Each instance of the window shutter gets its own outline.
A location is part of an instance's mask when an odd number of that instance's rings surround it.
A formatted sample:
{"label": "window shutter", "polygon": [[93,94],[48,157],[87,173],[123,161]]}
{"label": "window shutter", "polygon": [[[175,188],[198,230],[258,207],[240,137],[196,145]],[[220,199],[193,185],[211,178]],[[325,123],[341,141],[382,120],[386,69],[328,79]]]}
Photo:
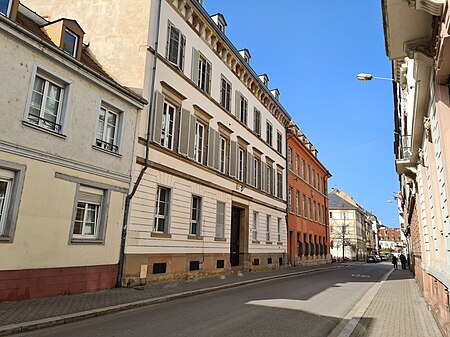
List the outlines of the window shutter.
{"label": "window shutter", "polygon": [[[215,156],[214,163],[214,168],[218,170],[220,169],[220,133],[216,131],[214,131],[215,135],[215,147],[214,158]],[[225,164],[226,166],[226,161]]]}
{"label": "window shutter", "polygon": [[185,49],[185,45],[186,39],[184,35],[180,34],[180,38],[181,40],[180,45],[180,49],[179,66],[182,71],[184,68],[184,61]]}
{"label": "window shutter", "polygon": [[153,111],[154,118],[153,133],[153,141],[159,144],[160,144],[161,140],[162,118],[163,111],[164,101],[165,96],[161,93],[158,91],[155,92]]}
{"label": "window shutter", "polygon": [[276,195],[275,188],[275,182],[276,178],[275,173],[275,169],[273,168],[271,168],[272,179],[271,181],[272,185],[272,189],[271,193],[274,197]]}
{"label": "window shutter", "polygon": [[192,81],[196,84],[194,85],[198,85],[199,75],[199,63],[200,53],[194,47],[193,49],[192,68]]}
{"label": "window shutter", "polygon": [[186,156],[188,155],[189,135],[189,129],[190,119],[191,115],[189,110],[185,109],[182,109],[181,112],[180,128],[179,147],[179,153],[182,154]]}
{"label": "window shutter", "polygon": [[247,183],[253,186],[253,182],[252,184],[253,178],[253,171],[252,166],[253,168],[253,160],[254,162],[253,156],[251,153],[247,152]]}
{"label": "window shutter", "polygon": [[237,89],[235,92],[235,116],[236,116],[239,121],[241,116],[240,109],[240,93]]}
{"label": "window shutter", "polygon": [[215,130],[210,127],[209,126],[208,153],[207,166],[213,168],[215,165],[215,141],[216,137],[215,136]]}
{"label": "window shutter", "polygon": [[206,62],[206,71],[207,75],[206,80],[206,91],[209,95],[210,93],[211,83],[212,71],[212,67],[210,62]]}
{"label": "window shutter", "polygon": [[266,169],[266,165],[265,163],[261,161],[261,189],[262,191],[266,191],[266,175],[267,171]]}
{"label": "window shutter", "polygon": [[196,117],[190,114],[189,138],[188,157],[192,159],[194,159],[194,151],[195,137],[196,121]]}
{"label": "window shutter", "polygon": [[85,186],[80,186],[79,192],[78,195],[78,201],[80,201],[93,204],[101,204],[103,197],[103,192],[104,191]]}
{"label": "window shutter", "polygon": [[237,143],[233,141],[231,141],[230,144],[230,158],[229,162],[230,162],[229,174],[230,176],[235,178],[236,176],[236,169],[238,151],[237,150]]}

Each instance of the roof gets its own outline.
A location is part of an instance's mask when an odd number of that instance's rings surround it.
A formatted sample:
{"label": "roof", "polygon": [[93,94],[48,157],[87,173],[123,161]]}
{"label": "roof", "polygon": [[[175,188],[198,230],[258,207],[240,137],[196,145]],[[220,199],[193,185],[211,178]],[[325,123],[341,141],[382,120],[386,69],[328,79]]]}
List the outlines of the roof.
{"label": "roof", "polygon": [[331,210],[335,209],[352,210],[358,210],[359,208],[348,202],[347,201],[336,194],[332,192],[330,193],[329,194],[329,209]]}

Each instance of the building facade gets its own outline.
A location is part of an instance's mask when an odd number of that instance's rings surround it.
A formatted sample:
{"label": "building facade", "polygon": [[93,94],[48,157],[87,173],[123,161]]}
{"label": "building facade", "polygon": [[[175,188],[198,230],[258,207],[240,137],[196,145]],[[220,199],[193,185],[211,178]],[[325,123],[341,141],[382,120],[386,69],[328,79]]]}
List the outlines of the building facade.
{"label": "building facade", "polygon": [[450,100],[448,86],[450,71],[449,56],[449,37],[448,28],[450,16],[448,0],[403,1],[383,0],[382,4],[386,51],[387,55],[392,62],[395,117],[395,144],[396,168],[400,182],[399,206],[401,226],[407,238],[412,269],[427,301],[445,336],[450,336],[449,288],[450,284],[450,225],[448,197],[449,193],[450,147]]}
{"label": "building facade", "polygon": [[210,16],[197,0],[133,1],[126,15],[122,14],[124,1],[95,1],[95,10],[86,12],[82,9],[92,5],[90,1],[28,1],[50,17],[74,11],[80,14],[80,22],[87,30],[93,51],[106,70],[114,70],[115,77],[129,87],[133,87],[150,101],[149,118],[141,120],[135,170],[134,175],[139,184],[131,204],[125,252],[125,263],[122,284],[140,284],[153,280],[170,279],[196,275],[227,272],[233,269],[254,269],[279,266],[287,264],[286,189],[286,131],[290,118],[279,102],[279,90],[269,90],[267,75],[258,76],[250,66],[250,52],[245,49],[238,51],[226,36],[226,21],[221,14]]}
{"label": "building facade", "polygon": [[367,257],[376,249],[376,242],[371,221],[369,221],[367,216],[368,212],[354,201],[353,198],[343,191],[333,189],[329,196],[329,214],[331,249],[331,253],[333,257],[340,260],[344,259],[360,261],[365,261]]}
{"label": "building facade", "polygon": [[0,99],[2,103],[0,117],[0,254],[0,302],[90,291],[114,287],[116,282],[124,199],[130,188],[136,134],[141,110],[147,102],[113,81],[94,60],[90,50],[83,43],[84,32],[76,21],[68,19],[48,21],[15,0],[0,2],[0,58],[1,82]]}
{"label": "building facade", "polygon": [[330,249],[330,238],[328,212],[328,179],[332,176],[317,158],[318,151],[296,125],[291,124],[287,136],[288,141],[287,164],[289,174],[288,179],[288,248],[291,265],[321,264],[331,262]]}

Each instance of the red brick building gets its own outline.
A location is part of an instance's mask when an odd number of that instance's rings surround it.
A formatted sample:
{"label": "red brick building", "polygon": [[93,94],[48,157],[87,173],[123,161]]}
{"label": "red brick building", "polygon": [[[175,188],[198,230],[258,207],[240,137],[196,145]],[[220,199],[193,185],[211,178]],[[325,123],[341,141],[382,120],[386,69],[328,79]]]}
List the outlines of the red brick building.
{"label": "red brick building", "polygon": [[328,212],[328,180],[331,176],[327,169],[321,164],[317,157],[317,150],[300,130],[294,125],[289,128],[287,135],[288,141],[288,150],[287,154],[288,168],[288,246],[289,257],[291,265],[325,263],[330,261],[329,246],[330,242]]}
{"label": "red brick building", "polygon": [[401,238],[400,228],[395,228],[381,227],[379,230],[379,238],[380,240],[389,241],[401,242],[402,241]]}

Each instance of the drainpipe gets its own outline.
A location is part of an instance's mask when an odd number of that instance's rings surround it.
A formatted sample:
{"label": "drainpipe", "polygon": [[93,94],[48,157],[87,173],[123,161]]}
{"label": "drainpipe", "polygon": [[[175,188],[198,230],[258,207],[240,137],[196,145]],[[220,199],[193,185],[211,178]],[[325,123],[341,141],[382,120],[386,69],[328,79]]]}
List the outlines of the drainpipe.
{"label": "drainpipe", "polygon": [[149,156],[150,138],[152,127],[152,114],[156,76],[158,52],[159,36],[162,0],[159,0],[158,5],[154,49],[154,54],[152,70],[151,86],[149,95],[148,118],[146,140],[146,148],[144,165],[140,172],[131,192],[126,196],[125,201],[124,214],[121,238],[121,242],[118,273],[116,287],[121,287],[121,281],[123,276],[123,272],[126,240],[129,215],[130,203],[138,188],[145,172],[149,165]]}
{"label": "drainpipe", "polygon": [[[290,232],[289,229],[289,219],[288,221],[289,215],[289,200],[288,196],[289,190],[289,163],[288,152],[289,144],[288,146],[289,135],[296,136],[296,135],[287,125],[286,130],[286,144],[285,148],[286,158],[286,189],[286,223],[288,239],[288,245],[290,244],[289,248],[287,249],[292,248],[292,243],[289,243]],[[292,263],[294,267],[296,266],[295,261],[295,254],[292,250],[291,253],[292,257]],[[291,196],[291,201],[293,197],[294,196]],[[294,247],[294,252],[295,250],[295,245]],[[294,240],[294,238],[291,239]]]}

